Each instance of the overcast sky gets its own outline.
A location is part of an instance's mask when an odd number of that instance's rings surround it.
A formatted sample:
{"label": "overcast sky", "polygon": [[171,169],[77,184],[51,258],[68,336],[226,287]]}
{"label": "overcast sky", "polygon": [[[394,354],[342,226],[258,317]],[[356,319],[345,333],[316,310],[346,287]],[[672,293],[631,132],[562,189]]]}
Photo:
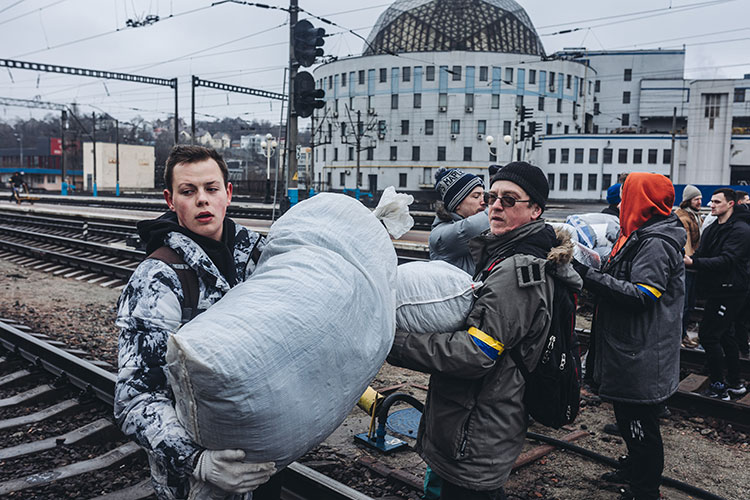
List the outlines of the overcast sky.
{"label": "overcast sky", "polygon": [[[288,58],[287,12],[227,2],[212,6],[212,0],[0,0],[0,58],[133,73],[164,78],[178,78],[180,115],[189,123],[190,101],[190,76],[282,93],[284,71]],[[750,0],[631,0],[625,3],[608,0],[520,0],[541,36],[547,55],[566,47],[586,47],[592,50],[676,48],[686,47],[686,78],[740,78],[750,71]],[[148,119],[165,118],[174,111],[173,90],[164,87],[0,68],[0,97],[35,99],[59,103],[78,102],[82,113],[105,112],[124,121],[138,115]],[[341,58],[362,53],[363,41],[346,31],[353,30],[366,39],[378,17],[391,3],[380,0],[300,0],[300,7],[313,14],[330,19],[341,27],[325,25],[311,18],[312,23],[323,26],[334,35],[326,38],[325,52]],[[230,116],[279,122],[280,102],[201,88],[195,90],[198,119]],[[0,105],[0,120],[43,116],[44,112]],[[159,21],[144,27],[127,28],[127,20],[144,21],[147,15],[159,16]],[[285,6],[272,0],[262,0],[271,5]],[[566,34],[556,34],[563,30],[576,30]]]}

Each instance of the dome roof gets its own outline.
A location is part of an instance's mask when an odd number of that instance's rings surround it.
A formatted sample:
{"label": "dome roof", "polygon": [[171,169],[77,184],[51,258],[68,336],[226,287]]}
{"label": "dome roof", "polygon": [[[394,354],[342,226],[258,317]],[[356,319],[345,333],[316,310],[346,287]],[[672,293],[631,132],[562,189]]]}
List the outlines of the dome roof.
{"label": "dome roof", "polygon": [[432,51],[479,51],[544,55],[544,48],[529,17],[521,6],[513,0],[396,0],[379,18],[369,36],[363,55]]}

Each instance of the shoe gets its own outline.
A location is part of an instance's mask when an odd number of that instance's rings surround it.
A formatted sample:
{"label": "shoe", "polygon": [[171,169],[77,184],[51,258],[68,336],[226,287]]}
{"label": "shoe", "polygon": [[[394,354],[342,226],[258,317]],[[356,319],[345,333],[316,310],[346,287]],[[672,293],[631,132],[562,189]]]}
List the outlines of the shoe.
{"label": "shoe", "polygon": [[710,385],[703,394],[704,395],[710,398],[719,399],[729,401],[730,399],[726,384],[722,382],[717,381],[710,384]]}
{"label": "shoe", "polygon": [[605,433],[617,436],[620,436],[619,427],[615,424],[608,423],[610,424],[604,424],[603,430]]}
{"label": "shoe", "polygon": [[733,384],[731,382],[727,387],[727,391],[731,397],[732,396],[738,397],[743,395],[747,393],[747,389],[743,381],[738,382]]}
{"label": "shoe", "polygon": [[630,484],[630,474],[626,470],[622,469],[616,469],[616,470],[605,473],[601,475],[601,479],[605,481],[610,483],[621,484]]}

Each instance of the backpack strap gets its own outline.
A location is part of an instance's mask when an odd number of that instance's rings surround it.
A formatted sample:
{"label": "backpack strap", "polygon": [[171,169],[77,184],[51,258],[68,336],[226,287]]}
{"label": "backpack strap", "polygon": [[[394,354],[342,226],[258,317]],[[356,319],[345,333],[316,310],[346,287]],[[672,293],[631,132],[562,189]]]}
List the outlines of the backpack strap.
{"label": "backpack strap", "polygon": [[199,287],[197,273],[185,263],[184,259],[176,252],[171,248],[167,246],[162,246],[149,255],[147,258],[159,260],[165,263],[175,271],[182,287],[184,298],[183,302],[181,323],[184,324],[188,322],[203,311],[198,309]]}

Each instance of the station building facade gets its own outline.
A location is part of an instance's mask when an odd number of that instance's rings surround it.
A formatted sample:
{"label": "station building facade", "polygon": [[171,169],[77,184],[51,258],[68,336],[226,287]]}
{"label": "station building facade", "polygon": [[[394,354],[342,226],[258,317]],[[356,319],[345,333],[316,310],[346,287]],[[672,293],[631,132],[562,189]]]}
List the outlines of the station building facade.
{"label": "station building facade", "polygon": [[314,72],[318,87],[325,90],[326,105],[313,116],[316,171],[327,190],[339,191],[358,187],[375,193],[390,185],[423,199],[433,197],[434,173],[439,167],[460,168],[487,178],[487,166],[522,159],[541,167],[549,178],[552,199],[604,199],[607,189],[623,172],[646,171],[668,175],[677,183],[734,184],[750,180],[750,97],[744,99],[750,80],[684,80],[684,50],[595,51],[575,47],[547,56],[535,29],[524,9],[512,0],[450,2],[443,0],[398,0],[380,16],[360,56],[336,60],[317,67]]}

